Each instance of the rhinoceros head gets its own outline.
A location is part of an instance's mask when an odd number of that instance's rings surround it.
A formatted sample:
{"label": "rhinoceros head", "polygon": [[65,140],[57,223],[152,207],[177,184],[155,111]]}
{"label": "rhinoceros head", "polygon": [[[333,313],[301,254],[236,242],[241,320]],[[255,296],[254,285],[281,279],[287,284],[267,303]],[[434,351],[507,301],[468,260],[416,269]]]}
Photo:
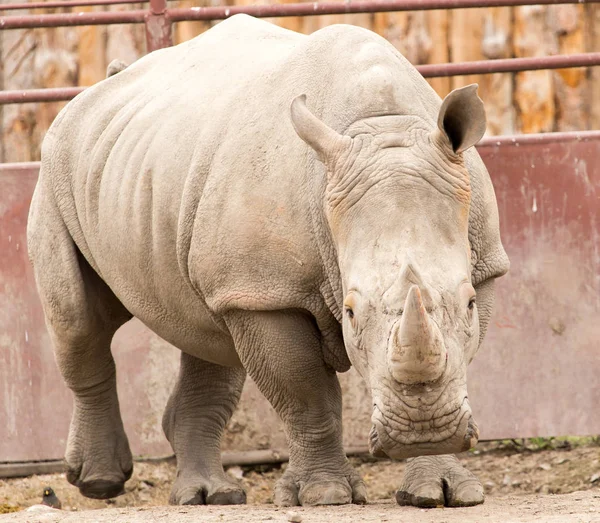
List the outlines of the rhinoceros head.
{"label": "rhinoceros head", "polygon": [[327,168],[328,180],[325,195],[325,212],[337,250],[343,290],[343,334],[348,356],[371,388],[373,406],[370,446],[373,453],[398,458],[427,454],[444,454],[467,450],[477,442],[478,432],[467,397],[466,370],[479,346],[479,322],[474,288],[471,283],[471,254],[468,236],[471,193],[469,174],[465,166],[462,153],[479,141],[485,131],[485,113],[475,85],[450,92],[440,107],[436,125],[414,116],[378,116],[358,122],[344,135],[339,134],[307,110],[304,97],[295,98],[291,109],[292,121],[299,136],[312,147]]}

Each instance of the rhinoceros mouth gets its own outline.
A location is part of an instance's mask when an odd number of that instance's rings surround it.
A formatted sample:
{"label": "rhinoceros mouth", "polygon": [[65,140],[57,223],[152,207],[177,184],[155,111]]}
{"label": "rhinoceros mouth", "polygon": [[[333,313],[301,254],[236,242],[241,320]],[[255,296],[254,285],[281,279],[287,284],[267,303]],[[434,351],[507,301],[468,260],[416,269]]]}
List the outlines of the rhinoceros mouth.
{"label": "rhinoceros mouth", "polygon": [[369,437],[369,451],[373,456],[400,459],[422,455],[449,454],[463,452],[473,447],[478,441],[479,433],[477,425],[472,416],[467,397],[444,416],[446,422],[439,424],[433,419],[427,423],[407,423],[404,418],[400,423],[397,416],[385,416],[384,412],[376,405],[374,406],[371,431]]}

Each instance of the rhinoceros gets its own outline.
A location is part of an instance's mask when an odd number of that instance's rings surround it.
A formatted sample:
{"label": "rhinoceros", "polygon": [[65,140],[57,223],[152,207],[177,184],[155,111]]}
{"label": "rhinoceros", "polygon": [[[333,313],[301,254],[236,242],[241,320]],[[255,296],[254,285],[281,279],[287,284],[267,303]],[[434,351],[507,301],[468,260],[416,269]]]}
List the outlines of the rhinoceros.
{"label": "rhinoceros", "polygon": [[74,410],[66,449],[67,479],[89,498],[111,498],[121,493],[132,472],[132,457],[120,415],[110,343],[115,331],[134,316],[181,351],[180,374],[164,413],[163,428],[178,460],[170,501],[175,504],[229,504],[246,502],[245,491],[222,471],[220,439],[239,398],[248,373],[281,417],[289,444],[289,465],[275,488],[275,502],[283,506],[366,502],[365,484],[349,464],[342,445],[341,392],[337,375],[355,365],[372,394],[371,450],[375,455],[410,459],[396,500],[402,505],[467,505],[483,502],[482,486],[452,455],[473,447],[479,436],[467,397],[466,370],[485,334],[494,301],[494,281],[510,267],[500,239],[497,204],[488,172],[473,147],[485,132],[485,112],[474,85],[454,90],[442,101],[410,63],[384,39],[365,29],[337,24],[305,36],[238,14],[184,44],[152,53],[81,93],[60,112],[43,141],[40,177],[32,201],[28,226],[28,246],[48,329],[62,376],[74,395]]}

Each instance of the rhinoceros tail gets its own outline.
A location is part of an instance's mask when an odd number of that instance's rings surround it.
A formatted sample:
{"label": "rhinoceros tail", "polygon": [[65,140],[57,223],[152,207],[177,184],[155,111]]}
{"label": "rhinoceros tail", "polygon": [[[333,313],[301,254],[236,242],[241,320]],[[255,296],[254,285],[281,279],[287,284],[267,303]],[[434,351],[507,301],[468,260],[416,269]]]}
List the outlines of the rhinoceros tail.
{"label": "rhinoceros tail", "polygon": [[122,61],[118,59],[113,59],[110,63],[107,68],[106,77],[108,78],[122,71],[128,67],[129,66]]}

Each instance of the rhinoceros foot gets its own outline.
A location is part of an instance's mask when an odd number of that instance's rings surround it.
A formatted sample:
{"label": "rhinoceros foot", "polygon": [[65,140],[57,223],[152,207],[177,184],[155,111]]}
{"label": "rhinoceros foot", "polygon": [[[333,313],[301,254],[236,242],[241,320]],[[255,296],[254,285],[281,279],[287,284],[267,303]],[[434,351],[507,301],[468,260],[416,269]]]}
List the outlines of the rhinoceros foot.
{"label": "rhinoceros foot", "polygon": [[305,506],[326,505],[337,505],[353,503],[366,504],[366,487],[359,475],[348,464],[348,469],[341,471],[339,476],[334,476],[330,473],[324,474],[314,474],[305,479],[288,468],[283,476],[277,483],[275,489],[275,504],[281,506],[292,506],[301,505]]}
{"label": "rhinoceros foot", "polygon": [[246,504],[246,494],[244,490],[234,482],[230,482],[226,477],[211,480],[207,480],[201,477],[191,478],[183,478],[181,477],[176,480],[172,489],[169,502],[174,505],[219,505],[242,504]]}
{"label": "rhinoceros foot", "polygon": [[124,483],[129,480],[133,471],[133,461],[127,438],[120,417],[116,390],[97,400],[98,409],[83,408],[81,401],[77,401],[72,420],[65,458],[67,469],[66,479],[78,488],[83,496],[94,499],[108,499],[124,494]]}
{"label": "rhinoceros foot", "polygon": [[125,493],[124,486],[124,482],[104,480],[94,480],[96,481],[82,482],[78,485],[81,494],[88,498],[97,499],[107,499],[116,497]]}
{"label": "rhinoceros foot", "polygon": [[456,507],[463,507],[476,505],[484,502],[483,488],[480,482],[472,473],[462,466],[456,457],[452,455],[444,456],[423,456],[408,460],[403,483],[396,493],[396,500],[399,505],[410,505],[425,508],[434,508],[439,506]]}

